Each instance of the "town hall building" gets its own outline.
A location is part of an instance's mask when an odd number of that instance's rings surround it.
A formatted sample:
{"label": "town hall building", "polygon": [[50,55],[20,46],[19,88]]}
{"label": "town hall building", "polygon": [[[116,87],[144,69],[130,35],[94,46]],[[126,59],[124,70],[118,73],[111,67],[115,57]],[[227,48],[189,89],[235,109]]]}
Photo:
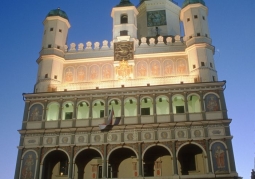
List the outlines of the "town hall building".
{"label": "town hall building", "polygon": [[[33,93],[23,94],[25,105],[22,127],[19,131],[20,137],[15,175],[15,179],[82,179],[119,178],[196,179],[234,179],[239,177],[235,165],[230,128],[231,119],[228,118],[224,92],[226,81],[218,81],[214,60],[215,48],[212,43],[208,25],[208,8],[203,0],[184,0],[181,8],[171,0],[140,0],[139,6],[134,6],[130,0],[120,0],[119,4],[112,8],[111,16],[113,21],[112,41],[94,42],[86,42],[66,44],[68,31],[71,26],[67,15],[62,9],[56,9],[49,12],[43,22],[44,27],[42,46],[37,62],[38,66],[37,78]],[[184,37],[180,34],[183,23]]]}

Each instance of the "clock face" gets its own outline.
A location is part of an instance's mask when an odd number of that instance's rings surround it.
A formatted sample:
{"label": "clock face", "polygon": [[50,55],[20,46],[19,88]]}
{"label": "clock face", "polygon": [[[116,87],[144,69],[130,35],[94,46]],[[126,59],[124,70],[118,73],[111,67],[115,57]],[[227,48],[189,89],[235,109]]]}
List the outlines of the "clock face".
{"label": "clock face", "polygon": [[118,43],[114,43],[114,59],[115,61],[128,60],[133,60],[134,54],[134,43],[132,42],[116,42]]}
{"label": "clock face", "polygon": [[167,24],[166,21],[166,11],[164,10],[160,10],[158,11],[151,11],[147,12],[147,25],[148,27],[159,26],[165,25]]}

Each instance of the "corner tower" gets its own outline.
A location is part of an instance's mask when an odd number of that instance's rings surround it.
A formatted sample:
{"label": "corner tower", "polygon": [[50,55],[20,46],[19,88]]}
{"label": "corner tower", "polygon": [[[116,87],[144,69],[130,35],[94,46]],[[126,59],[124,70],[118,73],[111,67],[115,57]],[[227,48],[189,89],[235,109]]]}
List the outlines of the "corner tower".
{"label": "corner tower", "polygon": [[137,18],[138,12],[135,6],[128,0],[121,0],[121,2],[116,6],[112,9],[111,17],[113,18],[113,38],[115,41],[119,41],[124,38],[124,39],[129,40],[129,38],[137,38]]}
{"label": "corner tower", "polygon": [[169,0],[140,0],[140,3],[138,7],[139,14],[138,17],[138,38],[145,37],[153,37],[158,35],[163,36],[173,36],[180,35],[180,22],[179,18],[180,10],[181,10],[179,6],[178,6],[173,2]]}
{"label": "corner tower", "polygon": [[185,0],[180,14],[180,18],[183,23],[184,27],[186,46],[187,44],[186,53],[188,54],[190,74],[195,76],[199,76],[199,80],[198,78],[197,81],[204,82],[217,81],[218,79],[213,57],[215,48],[212,46],[209,32],[207,16],[208,16],[208,10],[203,0]]}
{"label": "corner tower", "polygon": [[65,47],[67,39],[68,32],[70,25],[68,17],[66,13],[58,8],[49,12],[46,17],[43,23],[44,25],[44,31],[42,45],[42,49],[40,53],[40,56],[37,61],[38,65],[38,69],[37,82],[35,86],[35,92],[45,92],[54,90],[54,84],[60,84],[62,79],[63,65],[64,59]]}

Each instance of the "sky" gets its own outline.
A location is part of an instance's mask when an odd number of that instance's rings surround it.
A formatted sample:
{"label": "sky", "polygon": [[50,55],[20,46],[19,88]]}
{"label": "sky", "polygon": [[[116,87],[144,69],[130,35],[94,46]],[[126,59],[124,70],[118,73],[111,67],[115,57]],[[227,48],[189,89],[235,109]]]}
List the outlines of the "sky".
{"label": "sky", "polygon": [[[0,168],[1,178],[11,179],[14,175],[19,142],[19,133],[17,132],[21,127],[22,120],[23,116],[24,104],[22,93],[32,93],[34,85],[36,81],[37,69],[37,60],[41,47],[43,31],[43,21],[48,12],[59,7],[67,13],[70,21],[71,27],[68,37],[68,45],[73,42],[77,44],[89,41],[93,42],[107,40],[112,41],[112,19],[110,15],[112,7],[118,4],[120,0],[95,0],[91,1],[87,0],[77,0],[73,1],[61,0],[45,0],[41,1],[31,0],[2,0],[0,7],[0,74],[1,86],[0,91],[2,95],[0,103],[0,109],[4,109],[1,115],[0,136]],[[254,94],[255,80],[255,39],[254,35],[255,29],[254,17],[255,1],[253,0],[238,1],[222,0],[205,0],[206,6],[210,9],[208,14],[210,34],[216,50],[214,58],[218,75],[220,81],[225,80],[227,81],[225,92],[229,118],[232,119],[231,128],[231,132],[233,136],[233,145],[237,170],[240,176],[246,179],[250,178],[251,169],[254,168],[254,134],[255,99]],[[184,0],[174,0],[181,6]],[[130,0],[137,6],[139,0]]]}

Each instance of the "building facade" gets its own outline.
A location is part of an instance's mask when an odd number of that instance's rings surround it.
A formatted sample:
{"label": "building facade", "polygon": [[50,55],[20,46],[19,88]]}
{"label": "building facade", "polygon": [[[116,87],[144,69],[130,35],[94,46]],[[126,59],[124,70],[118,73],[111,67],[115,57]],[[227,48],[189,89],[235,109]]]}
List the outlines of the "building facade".
{"label": "building facade", "polygon": [[[208,9],[203,0],[185,0],[181,8],[170,0],[142,0],[136,8],[129,0],[121,0],[117,6],[113,7],[111,15],[113,19],[113,41],[93,42],[66,45],[67,37],[70,26],[68,16],[64,11],[57,9],[50,11],[44,21],[44,30],[42,46],[38,60],[38,68],[37,81],[32,94],[24,94],[25,106],[22,127],[19,131],[20,139],[15,175],[15,179],[82,179],[89,178],[93,179],[102,178],[166,178],[170,179],[191,178],[210,178],[231,179],[238,178],[235,165],[230,128],[231,119],[228,118],[226,105],[224,97],[225,81],[218,81],[217,73],[214,62],[214,48],[210,36],[208,24]],[[185,36],[181,37],[180,19],[183,23]],[[102,124],[108,124],[104,130],[98,127]]]}

